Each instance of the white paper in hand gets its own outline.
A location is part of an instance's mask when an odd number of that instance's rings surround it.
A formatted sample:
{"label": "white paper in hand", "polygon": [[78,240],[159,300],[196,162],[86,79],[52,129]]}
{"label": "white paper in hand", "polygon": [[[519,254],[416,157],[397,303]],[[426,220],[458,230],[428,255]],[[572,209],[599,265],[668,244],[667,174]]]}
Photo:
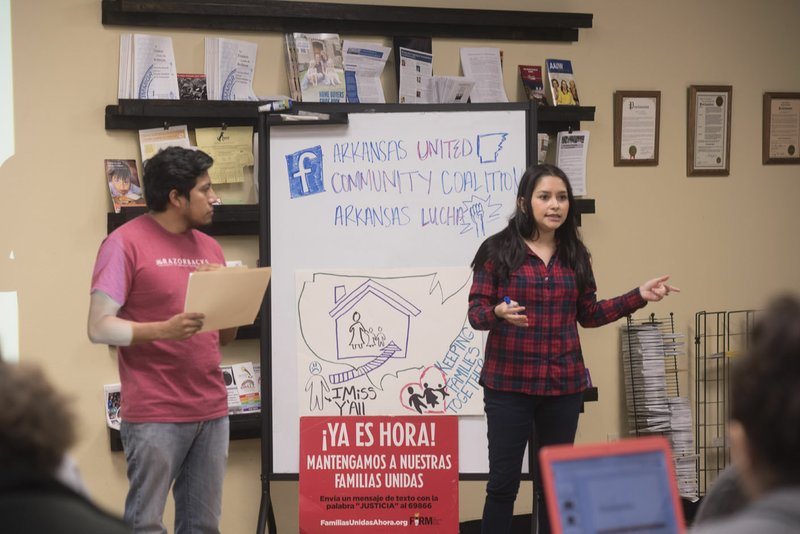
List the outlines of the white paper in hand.
{"label": "white paper in hand", "polygon": [[252,324],[258,314],[271,274],[271,267],[249,269],[239,268],[229,268],[212,271],[197,271],[190,274],[189,278],[184,312],[203,313],[205,317],[200,332],[204,332]]}

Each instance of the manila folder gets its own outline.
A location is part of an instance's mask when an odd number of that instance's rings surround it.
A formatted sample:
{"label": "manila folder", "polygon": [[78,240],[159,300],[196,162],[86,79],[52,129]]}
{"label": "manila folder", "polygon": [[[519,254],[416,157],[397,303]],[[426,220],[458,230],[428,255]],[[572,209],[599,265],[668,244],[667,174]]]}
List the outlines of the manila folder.
{"label": "manila folder", "polygon": [[189,275],[184,312],[204,313],[205,317],[200,332],[210,331],[252,324],[254,322],[261,305],[270,279],[271,267],[251,268],[238,268],[234,267],[210,271],[195,271]]}

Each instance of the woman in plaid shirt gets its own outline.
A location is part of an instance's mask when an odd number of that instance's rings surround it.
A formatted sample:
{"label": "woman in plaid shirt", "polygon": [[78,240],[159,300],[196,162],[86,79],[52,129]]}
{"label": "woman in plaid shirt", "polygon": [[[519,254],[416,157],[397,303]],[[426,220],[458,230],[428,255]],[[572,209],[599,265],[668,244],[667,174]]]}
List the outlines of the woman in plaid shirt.
{"label": "woman in plaid shirt", "polygon": [[[572,187],[563,171],[552,165],[537,165],[527,170],[520,181],[516,210],[505,229],[483,241],[473,261],[473,282],[469,297],[469,320],[474,329],[488,330],[484,365],[481,375],[488,428],[489,456],[489,479],[482,523],[482,533],[510,533],[514,503],[520,483],[523,457],[529,436],[535,430],[536,441],[535,456],[542,446],[574,442],[586,378],[577,325],[596,327],[615,321],[678,289],[667,284],[668,276],[653,279],[619,297],[598,301],[589,252],[579,237]],[[549,534],[550,530],[539,477],[535,477],[538,506],[539,534]]]}

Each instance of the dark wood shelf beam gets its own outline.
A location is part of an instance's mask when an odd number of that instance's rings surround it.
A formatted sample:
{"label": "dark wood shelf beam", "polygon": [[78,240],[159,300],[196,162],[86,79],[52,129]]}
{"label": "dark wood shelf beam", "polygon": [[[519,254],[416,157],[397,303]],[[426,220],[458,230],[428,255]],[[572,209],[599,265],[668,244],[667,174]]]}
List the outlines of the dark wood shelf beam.
{"label": "dark wood shelf beam", "polygon": [[[257,413],[233,414],[229,416],[230,424],[230,440],[252,439],[261,437],[261,421],[262,417],[260,412]],[[123,451],[123,448],[120,433],[118,430],[109,428],[110,449],[115,452]]]}
{"label": "dark wood shelf beam", "polygon": [[577,41],[579,28],[592,28],[593,15],[584,13],[539,12],[523,11],[385,6],[275,0],[234,0],[227,2],[216,0],[102,0],[102,23],[106,25],[182,28],[209,30],[274,32],[335,32],[347,35],[404,35],[453,38],[571,42]]}
{"label": "dark wood shelf beam", "polygon": [[[243,204],[241,205],[224,205],[216,206],[213,223],[201,230],[210,235],[215,236],[246,235],[258,235],[258,226],[259,222],[258,205],[252,204]],[[148,208],[142,207],[125,207],[118,213],[107,213],[107,233],[111,232],[123,224],[146,212]]]}

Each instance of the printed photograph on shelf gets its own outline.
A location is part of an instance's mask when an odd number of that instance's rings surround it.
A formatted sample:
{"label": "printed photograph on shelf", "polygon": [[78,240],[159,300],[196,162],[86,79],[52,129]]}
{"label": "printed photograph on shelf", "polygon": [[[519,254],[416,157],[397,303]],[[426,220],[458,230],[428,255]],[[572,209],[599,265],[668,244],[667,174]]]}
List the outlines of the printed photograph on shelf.
{"label": "printed photograph on shelf", "polygon": [[287,35],[287,44],[290,56],[297,62],[294,66],[296,78],[295,82],[299,88],[301,100],[305,102],[345,102],[345,82],[342,51],[342,44],[338,34],[319,33],[321,34],[292,33]]}
{"label": "printed photograph on shelf", "polygon": [[546,59],[546,70],[548,78],[548,93],[550,97],[550,103],[555,106],[564,105],[580,105],[577,87],[572,65],[570,60],[560,59]]}
{"label": "printed photograph on shelf", "polygon": [[135,160],[109,159],[105,159],[105,173],[115,213],[120,213],[122,207],[131,206],[146,206],[142,189],[139,180]]}
{"label": "printed photograph on shelf", "polygon": [[177,73],[180,100],[208,100],[206,75],[202,74],[195,74]]}
{"label": "printed photograph on shelf", "polygon": [[762,164],[800,164],[800,93],[788,93],[766,92],[763,101]]}
{"label": "printed photograph on shelf", "polygon": [[687,176],[728,176],[730,171],[731,113],[732,86],[711,86],[691,85],[688,90],[687,147]]}
{"label": "printed photograph on shelf", "polygon": [[661,91],[615,91],[614,98],[614,166],[658,166],[659,144],[660,108]]}

